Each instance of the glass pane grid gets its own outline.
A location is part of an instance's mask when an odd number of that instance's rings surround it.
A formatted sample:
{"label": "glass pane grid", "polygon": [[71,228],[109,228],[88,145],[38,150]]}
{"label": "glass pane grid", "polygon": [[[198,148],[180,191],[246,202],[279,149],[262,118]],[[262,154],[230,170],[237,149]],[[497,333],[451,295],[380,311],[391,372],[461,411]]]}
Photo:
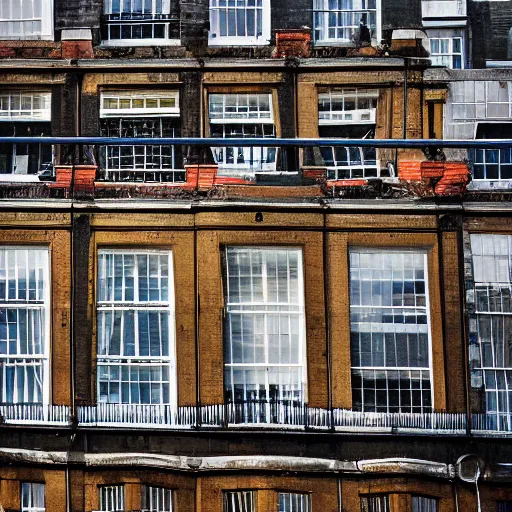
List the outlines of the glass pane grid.
{"label": "glass pane grid", "polygon": [[[102,148],[103,153],[102,157],[103,179],[107,181],[180,182],[185,181],[185,171],[182,167],[181,150],[171,145],[135,145],[133,146],[106,146]],[[179,135],[176,121],[171,118],[145,118],[109,118],[101,120],[101,136],[130,138],[131,137],[175,137]]]}
{"label": "glass pane grid", "polygon": [[42,35],[43,19],[42,15],[43,9],[43,5],[47,6],[50,0],[9,0],[0,2],[0,38],[15,38],[19,39],[32,38],[38,38]]}
{"label": "glass pane grid", "polygon": [[463,52],[462,38],[458,37],[452,37],[448,38],[429,38],[430,44],[430,57],[433,65],[444,66],[453,69],[463,69],[464,65]]}
{"label": "glass pane grid", "polygon": [[0,403],[43,403],[46,388],[45,377],[48,361],[46,337],[48,332],[46,317],[49,305],[48,275],[49,271],[47,248],[0,248]]}
{"label": "glass pane grid", "polygon": [[108,486],[101,486],[99,489],[99,495],[100,511],[105,512],[124,512],[124,485],[110,485]]}
{"label": "glass pane grid", "polygon": [[98,398],[100,402],[117,403],[158,404],[170,403],[171,375],[170,366],[172,361],[170,324],[172,287],[172,274],[171,253],[167,251],[147,251],[101,250],[98,256],[98,305],[97,318],[98,342],[97,352]]}
{"label": "glass pane grid", "polygon": [[310,495],[306,494],[294,493],[279,493],[278,498],[278,512],[311,512],[311,499]]}
{"label": "glass pane grid", "polygon": [[223,508],[223,512],[256,512],[256,493],[253,491],[235,491],[233,492],[224,492]]}
{"label": "glass pane grid", "polygon": [[313,5],[314,27],[313,34],[315,42],[337,42],[341,41],[350,42],[363,24],[367,28],[371,37],[374,37],[377,27],[377,13],[376,0],[314,0]]}
{"label": "glass pane grid", "polygon": [[160,487],[143,485],[142,488],[142,494],[141,498],[142,512],[173,512],[173,490]]}
{"label": "glass pane grid", "polygon": [[380,496],[373,496],[361,497],[360,501],[361,507],[361,512],[390,512],[389,499],[387,495],[382,495]]}
{"label": "glass pane grid", "polygon": [[[273,401],[291,401],[299,403],[304,400],[304,299],[303,295],[302,254],[301,249],[268,249],[227,247],[226,252],[226,320],[225,365],[226,397],[229,402],[263,404]],[[269,421],[269,412],[263,408],[247,409],[243,414],[256,415],[251,422]]]}
{"label": "glass pane grid", "polygon": [[23,482],[21,485],[21,512],[45,512],[45,484],[41,483],[35,483]]}
{"label": "glass pane grid", "polygon": [[472,360],[474,371],[481,373],[488,419],[487,425],[498,430],[508,430],[512,417],[512,348],[512,235],[471,234],[471,245],[473,269],[476,325],[476,337],[479,351],[478,358]]}
{"label": "glass pane grid", "polygon": [[263,0],[210,0],[209,8],[210,10],[210,38],[213,40],[231,37],[233,38],[250,39],[256,40],[263,37],[264,24],[268,23],[263,7]]}
{"label": "glass pane grid", "polygon": [[412,512],[437,512],[438,508],[437,503],[438,505],[438,500],[434,498],[418,496],[411,496],[411,506]]}
{"label": "glass pane grid", "polygon": [[462,121],[469,120],[482,121],[495,119],[500,120],[510,118],[512,113],[511,92],[512,91],[510,82],[506,81],[464,81],[462,82],[454,82],[451,87],[452,105],[452,116],[454,121]]}
{"label": "glass pane grid", "polygon": [[167,2],[160,0],[147,0],[143,1],[139,0],[105,0],[104,9],[105,26],[103,32],[105,40],[123,40],[168,39],[171,31],[171,21],[175,22],[179,22],[178,18],[171,15],[171,2]]}
{"label": "glass pane grid", "polygon": [[[319,125],[337,127],[355,125],[367,125],[368,131],[363,138],[373,138],[379,90],[366,89],[344,89],[340,90],[333,89],[320,93],[318,105],[319,113]],[[377,153],[375,148],[326,147],[319,147],[322,160],[327,168],[327,180],[362,179],[376,178],[379,174],[379,163],[377,159]]]}
{"label": "glass pane grid", "polygon": [[427,295],[426,252],[370,251],[363,249],[352,249],[350,253],[350,284],[351,344],[353,408],[365,412],[397,412],[420,413],[432,411],[432,389],[431,385],[428,299]]}
{"label": "glass pane grid", "polygon": [[[220,138],[250,138],[254,137],[267,138],[276,138],[276,131],[273,118],[272,99],[271,94],[210,94],[209,100],[210,136]],[[265,172],[272,172],[276,170],[276,159],[277,151],[275,147],[214,147],[212,149],[215,160],[219,167],[220,174],[238,176],[246,174],[250,175],[256,171]]]}
{"label": "glass pane grid", "polygon": [[4,93],[0,94],[0,121],[7,121],[11,120],[16,121],[51,121],[51,92],[32,92],[22,91],[18,92]]}

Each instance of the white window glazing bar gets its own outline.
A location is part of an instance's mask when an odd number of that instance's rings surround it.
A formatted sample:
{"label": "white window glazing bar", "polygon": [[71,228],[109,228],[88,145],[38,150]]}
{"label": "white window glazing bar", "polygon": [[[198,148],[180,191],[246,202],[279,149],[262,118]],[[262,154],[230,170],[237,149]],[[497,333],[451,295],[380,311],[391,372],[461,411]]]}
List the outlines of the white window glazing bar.
{"label": "white window glazing bar", "polygon": [[143,512],[173,512],[173,490],[160,487],[142,485],[142,499],[141,503]]}
{"label": "white window glazing bar", "polygon": [[[274,123],[274,113],[271,94],[241,94],[209,94],[209,103],[210,136],[226,138],[276,137],[276,129]],[[250,176],[255,172],[275,172],[277,148],[273,147],[213,147],[212,151],[220,173],[225,175],[244,176]]]}
{"label": "white window glazing bar", "polygon": [[107,92],[103,91],[101,94],[100,118],[109,117],[118,117],[126,115],[143,115],[141,116],[156,115],[162,117],[167,115],[172,116],[179,116],[180,112],[179,91],[153,91],[149,92],[131,91],[125,91]]}
{"label": "white window glazing bar", "polygon": [[28,403],[49,404],[50,399],[49,378],[49,343],[50,321],[49,307],[50,295],[50,276],[48,248],[37,247],[4,247],[0,249],[0,399],[1,403]]}
{"label": "white window glazing bar", "polygon": [[114,398],[114,403],[136,403],[169,404],[176,407],[176,366],[175,357],[173,260],[171,251],[147,250],[104,249],[99,252],[97,317],[98,331],[98,397],[100,401],[110,401]]}
{"label": "white window glazing bar", "polygon": [[124,493],[124,485],[113,485],[109,486],[103,486],[99,487],[99,494],[100,510],[103,512],[124,512],[125,509],[124,504],[125,500]]}
{"label": "white window glazing bar", "polygon": [[233,492],[224,492],[224,500],[223,512],[256,512],[256,493],[253,491],[235,491]]}
{"label": "white window glazing bar", "polygon": [[248,45],[265,45],[270,43],[270,20],[271,0],[234,0],[233,2],[225,0],[209,0],[210,22],[209,45],[231,45],[235,46]]}
{"label": "white window glazing bar", "polygon": [[[302,402],[305,398],[305,325],[302,256],[302,250],[287,248],[258,248],[226,247],[226,313],[226,355],[225,366],[227,382],[226,394],[230,402],[268,403],[275,400],[289,400]],[[269,411],[264,414],[268,421]],[[261,303],[267,304],[263,309]]]}
{"label": "white window glazing bar", "polygon": [[382,496],[377,496],[361,497],[360,503],[361,505],[361,512],[390,512],[389,499],[387,495],[380,495]]}
{"label": "white window glazing bar", "polygon": [[464,69],[464,59],[463,38],[459,37],[449,37],[445,38],[429,38],[430,44],[432,65],[441,65],[453,69]]}
{"label": "white window glazing bar", "polygon": [[432,366],[432,345],[430,337],[430,309],[428,287],[427,254],[423,251],[414,251],[359,249],[354,248],[350,251],[352,376],[355,407],[371,412],[431,412],[433,407]]}
{"label": "white window glazing bar", "polygon": [[51,121],[51,92],[12,91],[14,92],[0,93],[0,122],[5,121]]}
{"label": "white window glazing bar", "polygon": [[278,512],[311,512],[311,499],[310,495],[306,494],[294,493],[278,493]]}
{"label": "white window glazing bar", "polygon": [[359,29],[361,20],[365,20],[372,39],[379,43],[382,37],[381,30],[381,0],[313,0],[313,24],[314,28],[313,33],[313,38],[316,44],[343,43],[352,43],[354,37]]}
{"label": "white window glazing bar", "polygon": [[45,512],[45,484],[43,483],[22,482],[21,487],[21,512]]}
{"label": "white window glazing bar", "polygon": [[512,339],[512,235],[471,234],[471,245],[474,282],[476,329],[478,342],[479,356],[477,361],[473,360],[473,374],[480,374],[486,402],[486,412],[496,430],[512,430],[512,353],[509,347]]}
{"label": "white window glazing bar", "polygon": [[53,39],[53,0],[9,0],[0,3],[0,39]]}

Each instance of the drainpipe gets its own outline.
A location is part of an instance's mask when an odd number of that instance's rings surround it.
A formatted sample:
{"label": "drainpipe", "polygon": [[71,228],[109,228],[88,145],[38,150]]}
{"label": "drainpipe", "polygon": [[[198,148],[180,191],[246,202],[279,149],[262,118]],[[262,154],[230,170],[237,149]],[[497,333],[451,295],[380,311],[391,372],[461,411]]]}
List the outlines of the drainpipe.
{"label": "drainpipe", "polygon": [[[75,326],[75,320],[74,322],[76,289],[75,282],[75,251],[74,218],[74,167],[71,176],[71,181],[70,230],[70,302],[71,306],[70,319],[70,337],[71,381],[70,385],[71,397],[71,416],[73,423],[77,416],[75,395],[76,391],[75,385],[76,375]],[[75,96],[75,136],[81,136],[81,98],[83,74],[79,73],[76,77]],[[69,465],[69,459],[75,434],[71,434],[69,438],[68,451],[67,449],[65,478],[66,482],[66,511],[71,512],[71,500],[72,490]],[[78,155],[76,148],[74,152],[76,159]]]}
{"label": "drainpipe", "polygon": [[407,125],[408,103],[408,71],[409,63],[408,58],[404,58],[404,79],[403,92],[404,96],[403,105],[403,139],[407,139]]}
{"label": "drainpipe", "polygon": [[200,392],[200,364],[199,341],[199,324],[200,298],[198,288],[198,275],[197,252],[197,236],[196,215],[194,212],[194,246],[193,250],[194,266],[194,296],[195,298],[194,303],[195,325],[195,362],[196,374],[195,378],[196,382],[196,427],[198,427],[200,423],[200,399],[201,401]]}
{"label": "drainpipe", "polygon": [[328,294],[329,290],[328,281],[328,277],[330,274],[328,267],[328,260],[327,253],[328,249],[327,230],[327,212],[324,205],[323,222],[323,229],[322,233],[323,241],[323,256],[324,278],[324,318],[325,326],[326,352],[327,374],[327,379],[328,387],[327,391],[328,395],[328,408],[330,416],[331,428],[334,428],[332,419],[332,370],[331,365],[332,363],[330,351],[330,333],[329,310],[329,305]]}
{"label": "drainpipe", "polygon": [[464,362],[464,381],[463,383],[464,389],[466,420],[466,435],[472,436],[471,426],[470,399],[470,388],[469,384],[470,380],[468,345],[467,318],[466,301],[465,292],[466,294],[465,277],[465,263],[464,228],[462,224],[462,228],[458,232],[458,250],[459,282],[459,306],[461,313],[461,318],[462,350],[463,351],[462,358]]}

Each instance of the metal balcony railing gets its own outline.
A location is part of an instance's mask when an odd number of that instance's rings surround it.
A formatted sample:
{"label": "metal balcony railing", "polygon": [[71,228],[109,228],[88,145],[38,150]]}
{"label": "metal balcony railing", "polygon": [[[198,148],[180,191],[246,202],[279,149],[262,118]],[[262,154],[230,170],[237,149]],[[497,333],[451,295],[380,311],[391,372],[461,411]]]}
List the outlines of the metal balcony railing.
{"label": "metal balcony railing", "polygon": [[[128,404],[101,404],[77,407],[78,427],[96,427],[150,429],[188,429],[233,428],[282,429],[286,430],[307,429],[353,433],[364,432],[393,433],[440,434],[462,435],[466,433],[468,416],[464,413],[427,412],[423,413],[389,413],[365,412],[336,408],[331,409],[314,407],[299,402],[286,400],[269,402],[255,401],[198,406],[173,407],[168,405]],[[0,404],[0,424],[8,425],[45,426],[68,426],[71,422],[71,407],[62,405],[24,404]],[[482,414],[470,414],[470,428],[473,433],[498,435],[512,432],[512,414]]]}
{"label": "metal balcony railing", "polygon": [[330,409],[310,407],[306,404],[289,401],[279,401],[267,402],[259,400],[233,403],[173,408],[167,405],[113,404],[99,404],[95,406],[82,406],[78,408],[78,416],[79,426],[159,429],[208,428],[235,428],[239,427],[263,429],[267,428],[282,429],[314,429],[347,432],[407,432],[447,434],[462,434],[466,432],[466,415],[462,413],[382,413],[362,412],[340,409]]}
{"label": "metal balcony railing", "polygon": [[163,427],[168,428],[177,428],[190,427],[196,424],[196,407],[184,407],[174,408],[169,405],[131,404],[121,404],[101,403],[94,406],[82,406],[78,408],[78,420],[80,425],[91,426],[121,426],[155,428]]}
{"label": "metal balcony railing", "polygon": [[471,419],[471,430],[475,433],[493,433],[497,434],[504,433],[508,433],[512,434],[512,413],[502,413],[498,414],[494,413],[483,413],[479,414],[472,414]]}
{"label": "metal balcony railing", "polygon": [[[272,145],[277,148],[275,169],[271,171],[224,175],[213,154],[212,149],[224,147],[268,147],[268,138],[180,138],[112,137],[0,137],[0,145],[13,147],[12,154],[7,151],[4,169],[0,171],[0,197],[36,199],[45,198],[99,198],[140,197],[151,198],[179,196],[180,191],[205,191],[217,186],[258,184],[263,185],[309,186],[327,184],[327,188],[317,190],[317,194],[326,195],[329,187],[370,186],[384,197],[402,197],[419,194],[409,183],[421,182],[431,188],[430,195],[464,194],[469,180],[468,161],[474,172],[474,181],[469,188],[496,190],[509,189],[508,167],[496,174],[496,166],[487,167],[479,161],[470,162],[475,151],[456,151],[452,160],[442,152],[454,149],[477,149],[495,152],[512,147],[512,140],[354,139],[272,139]],[[359,159],[339,162],[334,173],[332,162],[325,156],[327,147],[347,150],[347,154],[360,155]],[[34,162],[43,145],[52,145],[53,162],[40,160],[39,171],[34,174]],[[103,154],[106,146],[121,148],[128,147],[126,152],[119,153],[119,161],[106,161]],[[18,146],[23,148],[31,165],[23,167],[15,165],[18,160]],[[374,155],[371,166],[366,165],[365,150]],[[132,151],[133,147],[144,148],[144,154]],[[402,149],[424,151],[411,152]]]}
{"label": "metal balcony railing", "polygon": [[53,425],[57,426],[62,425],[67,425],[70,419],[71,411],[70,406],[58,405],[48,405],[29,403],[31,404],[0,404],[0,417],[5,424],[20,425]]}

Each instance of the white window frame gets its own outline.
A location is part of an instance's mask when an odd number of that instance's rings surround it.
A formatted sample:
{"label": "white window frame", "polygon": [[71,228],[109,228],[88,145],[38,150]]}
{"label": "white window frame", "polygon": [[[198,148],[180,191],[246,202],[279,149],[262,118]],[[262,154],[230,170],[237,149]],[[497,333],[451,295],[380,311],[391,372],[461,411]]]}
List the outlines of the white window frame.
{"label": "white window frame", "polygon": [[[171,15],[171,0],[162,0],[162,12],[157,12],[157,0],[151,0],[153,5],[150,14],[155,15],[154,24],[166,24],[164,37],[160,38],[155,37],[151,38],[141,38],[121,39],[109,38],[101,40],[101,45],[105,47],[140,46],[177,46],[181,44],[180,39],[169,37],[170,29],[170,25],[174,20],[169,17],[169,19],[158,19],[159,15]],[[112,12],[112,4],[113,0],[104,0],[104,15],[119,14]],[[136,20],[119,20],[119,25],[140,25],[142,21]],[[110,31],[109,22],[106,20],[103,22],[107,25],[106,30]],[[135,0],[131,0],[132,8]]]}
{"label": "white window frame", "polygon": [[[512,120],[512,81],[483,81],[479,80],[475,81],[468,80],[459,82],[452,82],[451,87],[451,96],[452,118],[455,123],[460,122],[465,122],[469,120],[484,122],[488,122],[493,120],[508,121]],[[505,115],[493,116],[489,108],[494,105],[507,105],[507,111]],[[465,93],[465,89],[472,87],[473,91],[471,95],[475,99],[472,101],[464,101]],[[498,88],[498,94],[502,84],[506,84],[507,90],[501,99],[496,94],[496,90],[491,90]],[[475,139],[477,126],[475,125]],[[459,101],[461,95],[463,100]],[[471,109],[467,107],[475,107]]]}
{"label": "white window frame", "polygon": [[[100,119],[119,119],[119,122],[152,117],[161,118],[180,118],[180,96],[178,90],[147,91],[127,90],[109,91],[101,91],[100,100]],[[176,168],[176,147],[171,145],[171,167],[154,168],[151,161],[154,157],[153,151],[148,155],[148,145],[121,146],[109,145],[101,148],[105,157],[105,169],[103,169],[107,181],[124,181],[132,175],[143,175],[145,181],[160,181],[163,174],[172,175],[171,183],[184,181],[185,170]],[[132,153],[130,157],[134,165],[129,168],[123,168],[121,164],[122,158],[121,153],[130,147]],[[135,162],[142,152],[143,158],[143,167],[136,166]],[[159,150],[161,160],[164,146],[153,146],[153,150]],[[162,106],[164,101],[174,101],[174,106]],[[120,163],[117,167],[111,165],[114,158]],[[119,156],[112,156],[115,151],[119,151]]]}
{"label": "white window frame", "polygon": [[[351,325],[351,334],[353,330],[352,314],[359,309],[363,312],[371,310],[402,310],[405,317],[408,310],[413,314],[417,311],[424,310],[427,320],[426,327],[428,339],[428,366],[387,366],[385,354],[383,358],[385,363],[381,366],[365,365],[355,365],[353,357],[351,363],[352,380],[355,372],[362,372],[367,371],[382,372],[386,374],[390,372],[409,372],[409,378],[412,383],[411,372],[428,372],[430,383],[430,406],[421,405],[422,413],[434,412],[433,348],[432,344],[429,279],[428,254],[427,250],[421,249],[394,248],[388,247],[383,248],[351,247],[349,253],[351,259],[353,253],[364,254],[401,254],[421,255],[423,259],[425,298],[425,306],[403,306],[396,305],[386,306],[373,303],[373,294],[372,298],[372,305],[352,304],[352,276],[350,280],[351,284],[350,299]],[[405,333],[416,332],[410,328],[423,324],[400,324],[392,331],[386,331],[383,323],[368,321],[365,331],[356,331],[370,334],[381,332]],[[379,405],[376,397],[375,402],[376,407],[386,407],[388,413],[394,411],[389,411],[389,388],[386,388],[388,400],[386,404]],[[364,394],[362,390],[361,403],[361,411],[365,413]],[[405,279],[402,275],[402,283],[412,279]],[[393,275],[390,281],[392,285],[395,281]],[[359,282],[368,281],[368,276],[365,280],[360,278]],[[350,262],[350,270],[351,276],[353,268]],[[369,283],[373,285],[373,276]],[[400,403],[397,408],[403,407]],[[377,277],[377,281],[382,280]]]}
{"label": "white window frame", "polygon": [[[45,122],[51,122],[51,92],[41,91],[34,91],[20,90],[22,91],[0,92],[0,122],[5,121],[22,121]],[[41,108],[34,108],[36,97]],[[13,108],[15,100],[18,104],[20,108]]]}
{"label": "white window frame", "polygon": [[[114,367],[121,367],[131,365],[162,368],[167,367],[169,378],[169,402],[151,403],[151,405],[169,405],[175,409],[177,405],[176,347],[175,336],[175,300],[173,254],[171,250],[138,248],[140,249],[127,249],[100,248],[98,252],[98,266],[102,264],[100,260],[100,255],[132,255],[135,259],[138,254],[143,256],[156,255],[168,258],[168,301],[140,301],[138,294],[137,275],[138,267],[134,264],[134,300],[100,300],[100,275],[106,276],[106,265],[102,275],[98,267],[97,300],[96,304],[98,322],[99,324],[102,312],[111,313],[126,311],[152,311],[168,315],[168,330],[167,334],[169,343],[167,356],[140,355],[139,348],[138,327],[138,316],[134,315],[134,349],[135,355],[125,355],[122,332],[120,336],[120,355],[114,354],[110,355],[100,353],[107,350],[108,342],[100,338],[100,328],[98,324],[97,359],[97,366]],[[98,367],[96,382],[97,386],[97,399],[100,403],[100,372]],[[122,402],[120,388],[119,393],[119,404],[137,404],[141,402]],[[125,277],[123,272],[122,293],[125,297]],[[122,382],[121,378],[107,382]],[[103,324],[103,332],[106,332]]]}
{"label": "white window frame", "polygon": [[360,500],[361,508],[361,512],[390,512],[389,495],[385,494],[386,495],[379,495],[361,496]]}
{"label": "white window frame", "polygon": [[278,492],[278,512],[312,512],[311,501],[311,495],[302,493],[282,492]]}
{"label": "white window frame", "polygon": [[[478,149],[469,151],[473,171],[472,176],[472,180],[477,183],[503,182],[508,183],[512,182],[512,148],[505,148],[503,149],[484,149],[482,150]],[[488,177],[487,165],[498,166],[498,177]],[[505,178],[501,176],[505,166],[511,172],[511,177]],[[484,177],[477,177],[475,171],[475,167],[479,167],[483,169]],[[491,161],[491,155],[497,156],[496,161]],[[504,160],[503,157],[508,153],[509,157]]]}
{"label": "white window frame", "polygon": [[174,508],[173,501],[173,490],[167,488],[154,486],[142,485],[141,490],[141,512],[173,512]]}
{"label": "white window frame", "polygon": [[[326,92],[320,92],[318,95],[318,101],[331,106],[328,112],[319,110],[319,126],[339,125],[376,124],[376,114],[377,106],[363,109],[345,109],[345,104],[349,101],[353,101],[357,104],[360,99],[365,99],[377,101],[379,96],[379,89],[365,89],[358,88],[354,89],[330,89]],[[333,110],[333,101],[341,101],[343,106],[341,110]]]}
{"label": "white window frame", "polygon": [[[179,91],[175,90],[163,91],[132,91],[126,90],[110,91],[106,90],[101,92],[100,118],[119,117],[145,117],[149,116],[168,117],[180,117]],[[174,100],[174,107],[162,107],[161,104],[163,100]],[[153,101],[157,104],[148,106],[148,101]],[[117,103],[118,107],[109,106],[109,102],[111,104]],[[140,102],[145,104],[141,107]]]}
{"label": "white window frame", "polygon": [[[21,482],[21,507],[20,512],[45,512],[46,509],[45,504],[46,499],[45,492],[45,483]],[[39,506],[41,504],[33,503],[34,499],[34,493],[38,491],[42,492],[43,506]],[[29,503],[26,505],[24,504],[27,499]]]}
{"label": "white window frame", "polygon": [[104,485],[98,487],[99,503],[99,512],[125,512],[125,487],[123,483],[118,485]]}
{"label": "white window frame", "polygon": [[223,512],[256,512],[256,491],[250,491],[247,490],[243,491],[223,491]]}
{"label": "white window frame", "polygon": [[[255,0],[255,2],[262,1],[261,8],[256,6],[248,6],[246,0],[246,4],[228,8],[226,0],[209,0],[210,28],[208,42],[209,46],[261,46],[270,44],[271,30],[271,0]],[[262,34],[259,36],[220,36],[220,11],[226,10],[238,10],[240,9],[245,10],[249,9],[254,10],[260,10],[262,18]],[[226,6],[219,6],[222,1],[226,1]],[[257,30],[257,15],[254,16],[255,22]],[[237,0],[240,3],[245,0]],[[217,15],[213,14],[215,10]]]}
{"label": "white window frame", "polygon": [[[226,386],[225,390],[231,397],[231,403],[237,404],[234,394],[234,385],[233,372],[237,370],[264,370],[264,382],[259,382],[260,386],[264,386],[267,399],[255,415],[265,417],[267,423],[271,422],[270,404],[272,400],[270,390],[269,369],[289,368],[297,368],[301,374],[301,380],[299,394],[299,399],[286,397],[287,393],[295,394],[297,389],[281,390],[276,400],[305,403],[307,399],[307,373],[306,330],[304,284],[303,249],[299,247],[265,247],[243,246],[225,246],[226,260],[226,302],[225,306],[226,326],[224,343],[231,355],[230,362],[224,361],[224,373],[231,373],[231,390]],[[264,347],[264,362],[233,362],[233,342],[230,336],[232,315],[240,315],[240,320],[246,315],[250,318],[256,315],[263,316],[264,328],[262,343]],[[229,258],[229,252],[240,255],[245,254],[259,254],[261,261],[262,277],[261,277],[263,301],[256,301],[244,302],[241,296],[239,302],[231,302],[230,277],[238,277],[239,281],[244,277],[240,272],[240,267],[230,269]],[[289,255],[294,254],[297,259],[297,303],[273,302],[269,300],[267,255],[272,255],[285,251],[287,258],[288,294],[290,298],[290,276]],[[282,314],[289,317],[289,333],[292,334],[290,316],[298,316],[298,346],[297,363],[274,363],[270,361],[270,328],[267,323],[270,315],[281,318]],[[249,403],[242,413],[244,418],[253,416]],[[244,406],[251,400],[244,399]],[[251,267],[251,283],[254,281]],[[245,394],[252,389],[246,389]],[[234,270],[239,273],[233,275]]]}
{"label": "white window frame", "polygon": [[[319,111],[319,126],[360,125],[376,125],[376,115],[379,90],[375,89],[361,89],[332,89],[318,94],[318,104],[330,105],[329,111]],[[364,148],[343,148],[346,152],[348,165],[337,160],[336,155],[342,148],[327,147],[332,152],[334,165],[327,167],[328,179],[338,180],[343,179],[359,179],[376,178],[380,176],[380,161],[376,150],[376,156],[375,163],[366,162]],[[366,99],[375,103],[375,107],[362,109],[358,108],[352,109],[346,109],[345,104],[353,101],[357,108],[360,99]],[[352,151],[357,151],[359,155],[359,160],[351,160]],[[342,109],[333,110],[333,102],[341,103]],[[340,175],[347,172],[351,173],[349,178]],[[362,174],[362,176],[354,176],[353,173]]]}
{"label": "white window frame", "polygon": [[[463,37],[449,36],[447,37],[429,37],[430,50],[431,48],[430,55],[431,61],[433,66],[445,66],[442,62],[443,58],[448,58],[451,64],[445,67],[452,69],[465,69],[464,56],[464,42]],[[442,41],[448,41],[448,52],[440,52],[434,53],[432,46],[433,41],[438,42],[440,49],[441,47]],[[454,57],[459,56],[461,60],[461,68],[454,68]],[[460,52],[454,52],[454,40],[460,40]]]}
{"label": "white window frame", "polygon": [[[333,38],[328,36],[329,26],[329,15],[334,12],[337,14],[347,13],[348,14],[361,12],[368,13],[375,12],[376,23],[375,32],[372,36],[372,43],[380,43],[382,36],[382,18],[381,0],[375,0],[377,8],[373,9],[362,8],[342,9],[331,10],[329,7],[329,0],[312,0],[313,4],[313,35],[315,45],[340,45],[353,44],[350,38],[341,38],[335,37]],[[316,39],[316,33],[319,29],[324,35]],[[316,27],[316,18],[321,19],[320,25]],[[359,20],[355,26],[354,32],[359,28]],[[368,2],[368,0],[351,0],[358,2]],[[346,27],[354,27],[354,25],[350,25]],[[369,25],[370,34],[372,29]]]}
{"label": "white window frame", "polygon": [[[15,258],[16,262],[21,252],[25,254],[25,258],[28,263],[29,252],[35,252],[34,257],[41,267],[42,276],[35,275],[36,295],[38,288],[38,280],[42,279],[44,289],[41,299],[27,300],[18,296],[18,288],[16,284],[16,296],[11,298],[6,283],[6,295],[0,298],[0,309],[22,311],[39,310],[41,317],[41,331],[43,350],[41,354],[25,354],[22,349],[18,331],[18,338],[16,342],[16,354],[0,354],[2,381],[6,382],[6,364],[17,369],[18,367],[41,366],[42,384],[41,382],[42,396],[41,405],[46,406],[50,403],[50,363],[49,359],[50,349],[50,285],[51,281],[50,274],[50,256],[48,247],[42,246],[2,246],[0,251],[5,252],[6,264],[5,276],[9,275],[7,259]],[[18,404],[29,403],[34,403],[29,400],[27,395],[29,391],[25,381],[23,397],[19,397],[17,387],[14,388],[13,402],[6,402],[7,390],[5,386],[0,391],[0,403]],[[30,270],[27,264],[24,277],[21,274],[19,265],[14,267],[14,276],[9,276],[17,282],[22,277],[29,281]],[[32,335],[32,346],[36,344]],[[27,349],[30,342],[27,338]],[[7,351],[9,351],[9,343],[7,343]]]}
{"label": "white window frame", "polygon": [[[209,93],[209,119],[210,125],[223,125],[223,138],[229,138],[229,134],[225,125],[241,125],[241,131],[247,126],[261,125],[263,133],[267,127],[274,135],[267,138],[271,139],[276,137],[276,127],[274,118],[273,95],[269,93]],[[277,164],[277,149],[273,147],[211,147],[215,161],[219,166],[219,175],[250,176],[256,173],[275,173]],[[244,163],[227,163],[227,153],[243,154]],[[222,97],[222,111],[217,113],[214,109],[215,101],[218,97]],[[227,103],[228,96],[234,97],[235,105],[228,108]],[[257,103],[257,109],[251,111],[250,102]],[[270,149],[274,151],[274,160],[269,160]],[[266,103],[270,106],[267,110],[260,107]],[[234,109],[230,113],[229,108]],[[266,97],[266,102],[262,100]]]}
{"label": "white window frame", "polygon": [[[9,13],[3,12],[0,5],[0,27],[4,24],[20,23],[20,34],[12,34],[12,30],[9,35],[0,35],[0,40],[54,40],[54,9],[53,0],[10,0],[5,3],[9,8]],[[28,2],[35,6],[36,2],[40,2],[41,16],[35,16],[31,18],[13,18],[12,9],[14,2],[20,2],[20,11],[24,2]],[[31,21],[41,21],[41,32],[23,33],[22,24]]]}
{"label": "white window frame", "polygon": [[[496,430],[512,430],[512,389],[508,384],[507,379],[512,373],[512,366],[504,366],[507,348],[503,337],[503,343],[498,346],[494,330],[497,324],[496,320],[508,318],[510,314],[504,305],[503,296],[497,293],[502,289],[512,293],[512,235],[500,234],[470,233],[475,301],[475,319],[479,353],[478,358],[479,364],[474,364],[473,372],[481,376],[481,380],[485,394],[486,407],[485,414],[495,418]],[[484,345],[483,341],[487,338],[480,336],[480,321],[485,319],[491,324],[492,339]],[[494,396],[493,408],[489,411],[488,404],[488,398]],[[499,305],[502,309],[497,312],[491,303]],[[487,303],[489,307],[480,309],[482,303]],[[490,365],[485,363],[489,356],[492,360]],[[505,402],[504,410],[499,406]],[[499,381],[503,382],[503,387],[499,386]],[[506,398],[500,400],[500,394]]]}

